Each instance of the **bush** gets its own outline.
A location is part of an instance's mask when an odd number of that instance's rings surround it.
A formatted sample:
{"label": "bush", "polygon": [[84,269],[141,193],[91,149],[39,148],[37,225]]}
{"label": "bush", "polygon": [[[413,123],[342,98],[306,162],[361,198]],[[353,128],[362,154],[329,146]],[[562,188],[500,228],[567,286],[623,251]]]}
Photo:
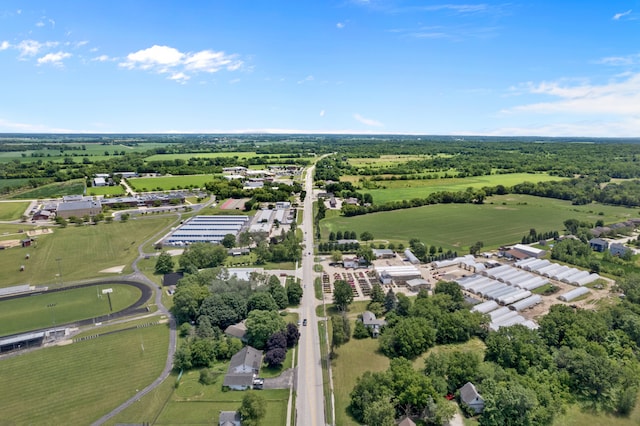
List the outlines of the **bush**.
{"label": "bush", "polygon": [[200,383],[204,385],[211,385],[215,383],[217,379],[218,375],[210,370],[211,369],[204,369],[200,370],[199,384]]}

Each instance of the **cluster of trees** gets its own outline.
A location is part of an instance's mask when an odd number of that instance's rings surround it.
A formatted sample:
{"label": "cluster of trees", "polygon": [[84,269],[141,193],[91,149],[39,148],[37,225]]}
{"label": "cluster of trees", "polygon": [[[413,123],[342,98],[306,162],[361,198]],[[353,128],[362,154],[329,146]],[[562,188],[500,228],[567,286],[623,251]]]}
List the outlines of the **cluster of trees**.
{"label": "cluster of trees", "polygon": [[550,231],[542,233],[536,232],[535,228],[531,228],[528,234],[523,236],[521,240],[521,244],[529,244],[547,240],[552,239],[558,239],[560,235],[558,231]]}
{"label": "cluster of trees", "polygon": [[[301,239],[297,236],[296,231],[295,222],[293,222],[291,227],[287,232],[283,229],[280,235],[267,240],[261,239],[257,241],[256,246],[253,250],[257,257],[256,264],[263,264],[267,262],[291,262],[300,261],[302,254]],[[252,233],[255,242],[255,233]]]}
{"label": "cluster of trees", "polygon": [[457,251],[448,250],[445,252],[441,246],[437,247],[433,245],[430,246],[425,244],[416,238],[412,238],[409,242],[409,247],[412,253],[421,261],[426,263],[458,257]]}
{"label": "cluster of trees", "polygon": [[286,288],[281,285],[278,277],[254,276],[251,281],[243,281],[234,276],[230,277],[224,269],[214,268],[185,276],[178,284],[174,296],[173,312],[180,326],[181,332],[185,339],[175,355],[175,367],[184,369],[209,366],[214,361],[228,359],[243,346],[239,340],[225,336],[222,331],[231,325],[244,320],[247,330],[247,343],[259,349],[267,349],[266,360],[270,365],[280,365],[286,356],[286,349],[295,345],[299,337],[296,324],[286,324],[279,312],[290,304],[298,303],[303,292],[298,282],[289,282]]}
{"label": "cluster of trees", "polygon": [[360,244],[357,242],[353,242],[345,243],[341,244],[334,241],[332,242],[322,242],[318,244],[318,251],[323,254],[328,253],[336,252],[336,251],[348,253],[352,253],[356,251],[360,248]]}

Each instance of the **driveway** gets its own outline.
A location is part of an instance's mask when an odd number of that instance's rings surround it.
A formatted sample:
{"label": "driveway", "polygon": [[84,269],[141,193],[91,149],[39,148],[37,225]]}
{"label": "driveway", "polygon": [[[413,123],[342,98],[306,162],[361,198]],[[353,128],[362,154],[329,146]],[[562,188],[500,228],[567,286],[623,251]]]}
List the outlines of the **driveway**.
{"label": "driveway", "polygon": [[265,378],[263,386],[264,389],[289,389],[293,381],[294,369],[291,368],[284,371],[280,376],[271,378]]}

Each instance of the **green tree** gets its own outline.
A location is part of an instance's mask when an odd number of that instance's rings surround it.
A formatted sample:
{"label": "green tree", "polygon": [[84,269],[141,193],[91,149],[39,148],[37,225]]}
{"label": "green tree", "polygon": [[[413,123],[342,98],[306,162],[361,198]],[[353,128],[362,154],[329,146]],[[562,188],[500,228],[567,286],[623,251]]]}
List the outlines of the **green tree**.
{"label": "green tree", "polygon": [[360,234],[360,240],[363,241],[370,241],[374,239],[374,237],[372,233],[368,231],[365,231]]}
{"label": "green tree", "polygon": [[287,297],[290,305],[297,305],[299,304],[303,294],[303,290],[298,281],[296,280],[290,280],[286,286]]}
{"label": "green tree", "polygon": [[497,384],[491,392],[483,392],[483,396],[485,400],[485,406],[482,414],[479,419],[480,426],[529,426],[535,424],[533,416],[538,403],[535,393],[532,390],[524,388],[521,384],[510,382]]}
{"label": "green tree", "polygon": [[250,426],[258,426],[266,414],[267,404],[265,398],[253,391],[249,391],[244,396],[240,407],[238,411],[241,417],[243,425]]}
{"label": "green tree", "polygon": [[250,345],[258,349],[262,349],[264,348],[269,337],[277,332],[284,330],[286,326],[284,319],[275,311],[270,311],[254,310],[249,313],[245,323],[247,330],[247,338]]}
{"label": "green tree", "polygon": [[183,343],[176,351],[174,355],[174,368],[177,370],[187,370],[191,369],[193,365],[192,360],[191,351],[188,343]]}
{"label": "green tree", "polygon": [[288,306],[289,302],[287,293],[286,288],[282,286],[278,277],[272,274],[269,279],[268,287],[268,291],[276,303],[279,309],[284,309]]}
{"label": "green tree", "polygon": [[371,302],[375,302],[383,304],[385,303],[385,295],[383,290],[380,284],[378,283],[374,283],[371,293]]}
{"label": "green tree", "polygon": [[371,264],[375,258],[372,247],[368,246],[361,246],[357,249],[356,254],[359,258],[364,259],[367,265]]}
{"label": "green tree", "polygon": [[162,251],[158,256],[156,261],[155,268],[155,273],[160,274],[167,274],[173,272],[174,267],[174,263],[172,257],[168,252]]}
{"label": "green tree", "polygon": [[389,399],[381,399],[373,402],[365,407],[363,415],[363,420],[366,425],[371,426],[396,426],[395,417],[395,408]]}
{"label": "green tree", "polygon": [[356,383],[350,394],[350,403],[349,408],[355,419],[360,423],[364,423],[364,415],[366,408],[375,402],[381,400],[389,400],[394,396],[390,377],[387,372],[375,372],[366,371],[363,375],[357,378]]}
{"label": "green tree", "polygon": [[221,242],[221,245],[228,249],[232,248],[235,246],[236,242],[236,237],[232,234],[226,234],[223,238]]}
{"label": "green tree", "polygon": [[388,292],[386,293],[384,301],[384,307],[387,312],[391,312],[391,311],[395,310],[397,303],[397,299],[395,294],[391,288],[390,288]]}
{"label": "green tree", "polygon": [[206,243],[195,243],[190,245],[183,253],[180,259],[180,266],[184,271],[194,272],[199,269],[216,267],[222,264],[227,256],[227,251],[223,246]]}
{"label": "green tree", "polygon": [[357,339],[361,339],[370,337],[370,333],[368,329],[364,325],[362,321],[358,320],[355,324],[354,332],[353,333],[353,337]]}
{"label": "green tree", "polygon": [[260,291],[255,293],[249,297],[247,304],[247,311],[250,312],[254,310],[271,311],[278,311],[278,306],[273,298],[270,293],[264,291]]}
{"label": "green tree", "polygon": [[336,280],[334,283],[333,301],[335,305],[339,310],[343,311],[348,310],[348,306],[350,305],[354,298],[353,291],[351,287],[346,281],[342,280]]}
{"label": "green tree", "polygon": [[380,337],[380,347],[383,353],[391,358],[402,357],[409,359],[413,359],[434,345],[436,334],[436,330],[429,324],[425,318],[410,317],[408,318],[402,318],[396,323],[394,327],[387,327]]}

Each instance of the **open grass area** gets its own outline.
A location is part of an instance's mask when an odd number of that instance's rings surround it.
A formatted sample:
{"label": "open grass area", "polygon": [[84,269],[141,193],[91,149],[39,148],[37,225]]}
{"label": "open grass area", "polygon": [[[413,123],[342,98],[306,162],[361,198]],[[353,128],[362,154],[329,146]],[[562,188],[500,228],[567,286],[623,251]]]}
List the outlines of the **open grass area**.
{"label": "open grass area", "polygon": [[0,179],[0,190],[2,190],[6,188],[16,188],[26,186],[29,184],[30,179],[26,178],[18,178],[14,179]]}
{"label": "open grass area", "polygon": [[180,189],[184,189],[194,187],[198,188],[203,187],[205,183],[213,180],[213,175],[209,174],[201,174],[197,175],[166,176],[154,177],[132,178],[126,180],[137,191],[160,191]]}
{"label": "open grass area", "polygon": [[[3,272],[0,288],[22,284],[45,285],[54,286],[61,279],[55,275],[60,273],[63,283],[89,278],[108,277],[110,273],[101,273],[100,271],[125,264],[123,274],[131,271],[130,265],[138,254],[137,249],[138,245],[174,222],[176,217],[159,215],[133,219],[126,222],[102,223],[98,225],[70,226],[64,229],[56,228],[53,233],[39,236],[35,245],[27,248],[18,247],[0,251],[0,268]],[[19,272],[20,265],[25,265],[25,272]],[[30,257],[29,261],[25,259],[27,253]]]}
{"label": "open grass area", "polygon": [[[16,159],[25,163],[29,163],[41,160],[45,162],[51,161],[57,163],[62,163],[68,158],[78,164],[82,163],[84,158],[88,158],[91,162],[112,158],[115,154],[120,155],[123,151],[128,154],[134,152],[145,152],[154,148],[166,145],[165,143],[146,143],[135,146],[130,146],[119,144],[102,145],[101,143],[77,143],[65,143],[63,147],[70,148],[76,148],[62,151],[55,149],[29,150],[0,152],[0,163],[8,162]],[[83,144],[85,149],[82,149]]]}
{"label": "open grass area", "polygon": [[159,154],[156,154],[145,158],[146,162],[155,161],[172,161],[178,159],[187,161],[192,158],[231,158],[236,157],[239,159],[247,159],[259,156],[256,152],[218,152],[214,153],[196,152],[194,153]]}
{"label": "open grass area", "polygon": [[87,195],[92,196],[101,195],[112,196],[125,195],[125,190],[121,185],[117,185],[115,186],[91,187],[87,188]]}
{"label": "open grass area", "polygon": [[101,294],[101,289],[112,288],[111,299],[113,312],[117,312],[135,303],[140,297],[141,293],[139,289],[132,286],[120,284],[113,284],[88,287],[35,295],[22,298],[7,300],[0,299],[0,335],[6,335],[53,326],[90,318],[111,313],[107,296]]}
{"label": "open grass area", "polygon": [[0,221],[9,221],[21,219],[22,216],[29,205],[29,202],[0,202]]}
{"label": "open grass area", "polygon": [[380,204],[393,201],[409,200],[415,198],[424,198],[431,193],[445,191],[456,192],[463,191],[470,187],[475,188],[481,188],[487,186],[491,187],[499,185],[510,186],[524,182],[530,182],[535,183],[543,181],[562,180],[563,178],[542,173],[538,174],[518,173],[512,174],[501,174],[460,178],[435,179],[417,180],[400,180],[380,181],[372,182],[380,187],[376,189],[360,189],[361,192],[371,194],[375,203]]}
{"label": "open grass area", "polygon": [[504,244],[520,242],[523,235],[527,234],[532,227],[541,232],[557,230],[562,233],[564,220],[572,218],[593,223],[600,218],[606,223],[614,223],[638,216],[638,210],[629,208],[595,204],[576,206],[567,201],[523,195],[492,196],[481,205],[463,204],[434,205],[415,208],[370,214],[348,218],[338,215],[338,211],[327,211],[327,218],[321,221],[323,239],[327,239],[330,232],[347,229],[355,231],[359,235],[365,231],[373,232],[374,239],[406,244],[412,238],[418,238],[424,243],[458,251],[459,254],[467,253],[469,247],[477,241],[482,241],[485,248],[496,248]]}
{"label": "open grass area", "polygon": [[[240,406],[242,399],[246,393],[241,391],[231,391],[223,392],[221,388],[223,377],[228,363],[215,365],[214,369],[221,373],[214,384],[208,385],[202,385],[199,381],[199,370],[192,370],[184,373],[181,379],[179,387],[175,390],[154,424],[159,425],[191,424],[192,425],[217,423],[219,411],[224,410],[237,410]],[[267,402],[267,414],[260,424],[267,425],[284,425],[286,421],[287,402],[289,394],[288,388],[280,390],[265,390],[257,391]],[[132,421],[128,418],[122,418],[128,422]]]}
{"label": "open grass area", "polygon": [[85,183],[83,179],[77,179],[64,182],[58,182],[42,186],[34,189],[16,193],[11,196],[12,199],[34,199],[57,198],[66,195],[78,195],[84,193]]}
{"label": "open grass area", "polygon": [[620,426],[625,426],[640,425],[640,404],[636,402],[636,405],[629,417],[619,417],[600,413],[596,413],[586,410],[582,410],[579,406],[575,405],[567,407],[565,414],[558,416],[553,423],[556,426],[572,426],[595,425]]}
{"label": "open grass area", "polygon": [[0,389],[0,397],[2,401],[2,422],[8,424],[49,424],[54,425],[89,424],[119,405],[149,384],[162,372],[166,359],[169,331],[166,323],[138,329],[124,331],[69,345],[46,348],[3,360],[0,364],[0,376],[5,384],[11,384]]}

